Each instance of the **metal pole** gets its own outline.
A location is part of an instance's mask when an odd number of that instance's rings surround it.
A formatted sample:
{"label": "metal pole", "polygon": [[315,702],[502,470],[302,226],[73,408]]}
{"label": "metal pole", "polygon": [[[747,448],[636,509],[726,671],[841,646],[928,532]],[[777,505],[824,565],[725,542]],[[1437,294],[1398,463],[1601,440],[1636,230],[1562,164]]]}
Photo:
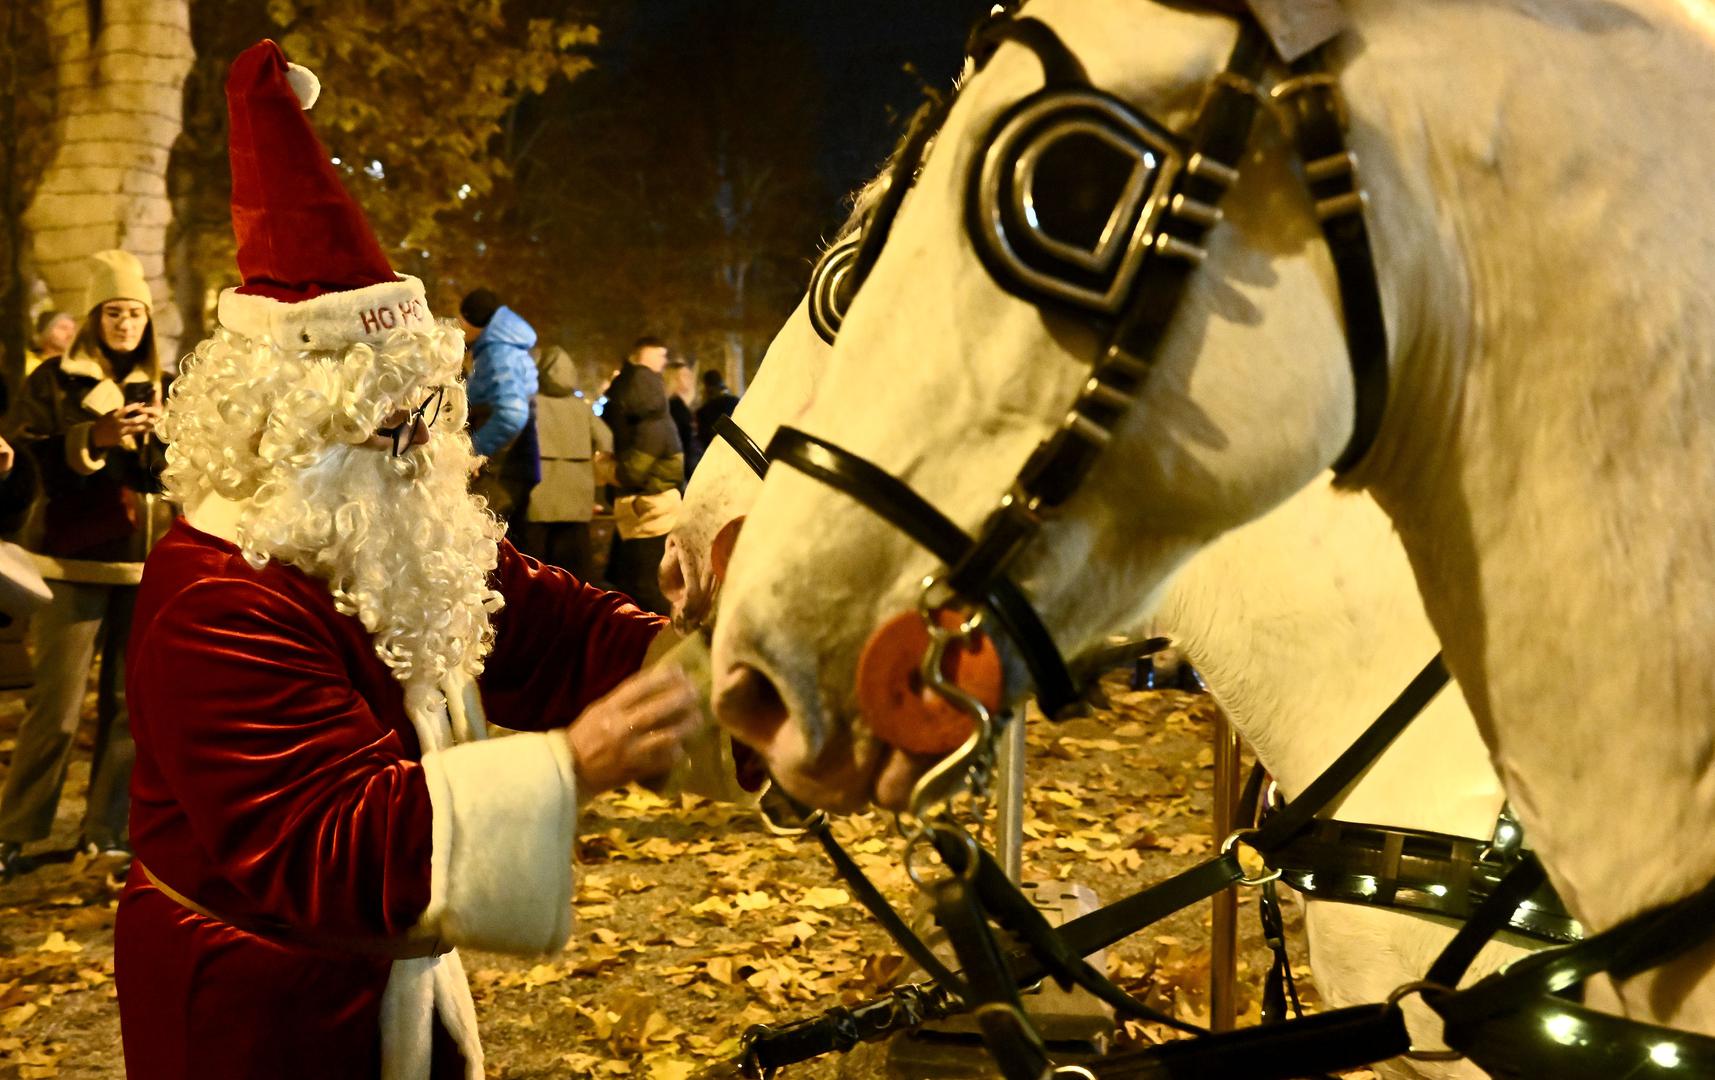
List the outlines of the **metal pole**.
{"label": "metal pole", "polygon": [[[1238,894],[1236,888],[1228,888],[1212,897],[1210,996],[1211,1030],[1230,1031],[1236,1026],[1237,936]],[[1237,802],[1240,791],[1240,752],[1239,741],[1223,711],[1218,710],[1213,735],[1213,829],[1217,845],[1234,831]]]}
{"label": "metal pole", "polygon": [[998,800],[996,827],[996,845],[998,858],[1009,879],[1016,885],[1021,882],[1024,812],[1025,768],[1026,749],[1024,716],[1020,714],[1011,718],[997,756]]}

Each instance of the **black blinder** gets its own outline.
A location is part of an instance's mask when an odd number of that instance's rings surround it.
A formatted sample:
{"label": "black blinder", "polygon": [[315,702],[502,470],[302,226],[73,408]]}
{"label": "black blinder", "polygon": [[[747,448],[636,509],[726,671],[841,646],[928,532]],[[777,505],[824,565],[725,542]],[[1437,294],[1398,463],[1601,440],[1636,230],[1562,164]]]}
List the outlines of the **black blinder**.
{"label": "black blinder", "polygon": [[1164,206],[1186,159],[1180,138],[1098,90],[1049,88],[1024,100],[1000,118],[973,170],[970,227],[977,250],[995,279],[1010,291],[1033,301],[1047,300],[1112,318],[1124,307],[1138,272],[1150,253]]}
{"label": "black blinder", "polygon": [[843,320],[857,291],[858,281],[853,271],[861,243],[861,232],[853,232],[830,247],[818,261],[813,271],[808,298],[810,320],[818,335],[830,346],[834,343]]}

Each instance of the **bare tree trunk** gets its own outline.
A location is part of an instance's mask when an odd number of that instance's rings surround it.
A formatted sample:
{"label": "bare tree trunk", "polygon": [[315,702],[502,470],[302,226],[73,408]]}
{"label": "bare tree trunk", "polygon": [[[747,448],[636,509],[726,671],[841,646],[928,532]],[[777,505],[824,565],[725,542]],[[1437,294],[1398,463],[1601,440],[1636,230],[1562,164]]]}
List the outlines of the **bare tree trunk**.
{"label": "bare tree trunk", "polygon": [[57,304],[80,315],[87,256],[104,249],[120,247],[139,257],[154,293],[153,320],[163,363],[175,366],[182,323],[165,274],[166,233],[172,214],[166,183],[170,150],[182,127],[182,88],[193,59],[188,0],[49,0],[48,20],[58,93],[61,134],[56,152],[24,218],[31,233],[36,267],[52,291]]}

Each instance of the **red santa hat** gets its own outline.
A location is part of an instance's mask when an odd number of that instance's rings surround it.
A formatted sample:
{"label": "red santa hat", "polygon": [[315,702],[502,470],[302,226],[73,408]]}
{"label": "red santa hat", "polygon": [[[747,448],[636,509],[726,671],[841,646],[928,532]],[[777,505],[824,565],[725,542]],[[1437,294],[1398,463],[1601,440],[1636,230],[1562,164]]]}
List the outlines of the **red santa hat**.
{"label": "red santa hat", "polygon": [[434,325],[420,280],[394,272],[364,215],[344,187],[305,114],[319,96],[320,82],[305,68],[288,63],[277,43],[266,39],[243,52],[231,65],[226,88],[230,119],[231,202],[238,263],[245,284],[222,292],[217,309],[220,324],[249,338],[270,337],[277,346],[293,350],[339,350],[359,342],[378,343],[395,330],[424,330]]}

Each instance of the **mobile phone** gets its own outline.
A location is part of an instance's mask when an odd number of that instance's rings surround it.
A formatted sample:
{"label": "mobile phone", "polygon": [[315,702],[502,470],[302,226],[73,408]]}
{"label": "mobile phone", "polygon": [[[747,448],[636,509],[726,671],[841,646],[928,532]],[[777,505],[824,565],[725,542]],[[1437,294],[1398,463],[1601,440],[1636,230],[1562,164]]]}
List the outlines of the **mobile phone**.
{"label": "mobile phone", "polygon": [[126,382],[122,386],[124,403],[128,405],[151,405],[154,401],[155,392],[153,384],[149,382]]}

